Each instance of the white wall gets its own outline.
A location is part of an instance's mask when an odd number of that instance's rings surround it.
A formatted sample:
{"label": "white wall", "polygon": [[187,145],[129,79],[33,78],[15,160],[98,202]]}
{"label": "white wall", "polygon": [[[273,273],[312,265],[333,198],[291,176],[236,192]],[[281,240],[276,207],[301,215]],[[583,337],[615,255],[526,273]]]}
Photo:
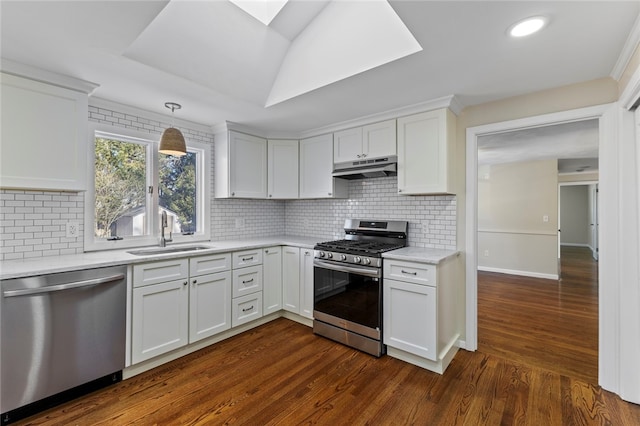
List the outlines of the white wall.
{"label": "white wall", "polygon": [[557,278],[557,160],[552,160],[536,161],[478,166],[478,268],[484,270],[546,278]]}
{"label": "white wall", "polygon": [[589,189],[588,185],[565,185],[560,187],[560,218],[561,240],[561,245],[585,246],[589,246],[590,235],[589,218]]}

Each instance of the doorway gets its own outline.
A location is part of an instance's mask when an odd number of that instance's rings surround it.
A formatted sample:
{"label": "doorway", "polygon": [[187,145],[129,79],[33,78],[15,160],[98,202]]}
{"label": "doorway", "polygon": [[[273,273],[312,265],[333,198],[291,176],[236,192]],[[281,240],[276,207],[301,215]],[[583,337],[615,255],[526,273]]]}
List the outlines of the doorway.
{"label": "doorway", "polygon": [[[526,118],[468,128],[466,132],[466,175],[465,224],[466,284],[466,335],[462,347],[468,350],[476,350],[478,346],[477,325],[478,312],[477,307],[478,300],[477,285],[478,256],[477,249],[477,234],[478,226],[477,222],[478,164],[477,154],[478,138],[483,135],[496,134],[510,131],[540,127],[556,124],[595,119],[599,121],[600,135],[613,133],[610,128],[615,124],[611,121],[606,122],[607,127],[603,130],[603,116],[607,110],[607,105],[597,106]],[[604,144],[600,144],[600,156],[602,156]]]}

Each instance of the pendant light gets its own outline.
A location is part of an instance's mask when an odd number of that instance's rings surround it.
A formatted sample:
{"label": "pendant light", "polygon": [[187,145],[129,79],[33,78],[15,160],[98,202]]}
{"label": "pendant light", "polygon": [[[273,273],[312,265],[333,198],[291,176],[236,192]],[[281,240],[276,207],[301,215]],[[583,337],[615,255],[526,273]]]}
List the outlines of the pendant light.
{"label": "pendant light", "polygon": [[164,131],[161,137],[159,147],[159,152],[165,154],[177,156],[182,156],[187,153],[185,139],[181,132],[177,128],[173,127],[173,114],[175,109],[181,109],[181,105],[173,102],[166,102],[164,106],[172,111],[172,121],[171,126]]}

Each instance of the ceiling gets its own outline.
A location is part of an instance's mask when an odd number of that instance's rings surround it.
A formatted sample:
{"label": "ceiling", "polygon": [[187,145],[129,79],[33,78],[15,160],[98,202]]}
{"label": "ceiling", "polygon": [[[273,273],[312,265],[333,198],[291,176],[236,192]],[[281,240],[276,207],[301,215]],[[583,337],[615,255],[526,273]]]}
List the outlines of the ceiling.
{"label": "ceiling", "polygon": [[558,160],[558,173],[585,173],[598,171],[599,131],[599,124],[597,119],[588,120],[545,126],[487,135],[483,135],[478,138],[478,164],[485,165],[554,159]]}
{"label": "ceiling", "polygon": [[[293,134],[454,94],[463,107],[526,93],[611,75],[640,9],[640,1],[389,1],[289,1],[268,27],[228,1],[0,1],[2,58],[99,84],[92,96],[166,115],[165,102],[170,101],[184,105],[175,117],[210,126],[229,121],[262,130],[267,134]],[[505,36],[508,27],[522,18],[543,14],[551,21],[545,30],[528,38],[515,39]],[[387,32],[378,21],[378,12],[389,8],[395,20],[407,26]],[[407,35],[409,47],[398,48],[390,42]]]}

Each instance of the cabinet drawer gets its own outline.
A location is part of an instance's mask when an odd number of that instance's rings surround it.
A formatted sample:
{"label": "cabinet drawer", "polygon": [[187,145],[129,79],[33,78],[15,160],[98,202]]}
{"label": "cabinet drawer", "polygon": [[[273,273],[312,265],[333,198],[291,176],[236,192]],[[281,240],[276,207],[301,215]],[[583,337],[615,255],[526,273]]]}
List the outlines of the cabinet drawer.
{"label": "cabinet drawer", "polygon": [[189,271],[188,264],[188,259],[177,259],[165,261],[148,263],[139,265],[134,265],[133,270],[133,286],[138,287],[170,281],[182,279],[187,280]]}
{"label": "cabinet drawer", "polygon": [[436,286],[436,265],[418,263],[393,260],[384,260],[384,278],[392,279],[419,284],[432,286]]}
{"label": "cabinet drawer", "polygon": [[233,277],[232,281],[233,285],[232,296],[233,298],[256,292],[262,291],[263,287],[262,282],[262,266],[260,265],[233,270]]}
{"label": "cabinet drawer", "polygon": [[233,259],[232,263],[234,269],[249,266],[257,265],[262,264],[262,249],[258,248],[260,249],[242,251],[240,252],[234,252],[232,255]]}
{"label": "cabinet drawer", "polygon": [[262,291],[232,299],[232,327],[235,327],[262,317],[262,306],[263,302],[262,297]]}
{"label": "cabinet drawer", "polygon": [[231,253],[222,253],[218,254],[191,258],[189,261],[189,270],[190,276],[197,276],[231,270]]}

